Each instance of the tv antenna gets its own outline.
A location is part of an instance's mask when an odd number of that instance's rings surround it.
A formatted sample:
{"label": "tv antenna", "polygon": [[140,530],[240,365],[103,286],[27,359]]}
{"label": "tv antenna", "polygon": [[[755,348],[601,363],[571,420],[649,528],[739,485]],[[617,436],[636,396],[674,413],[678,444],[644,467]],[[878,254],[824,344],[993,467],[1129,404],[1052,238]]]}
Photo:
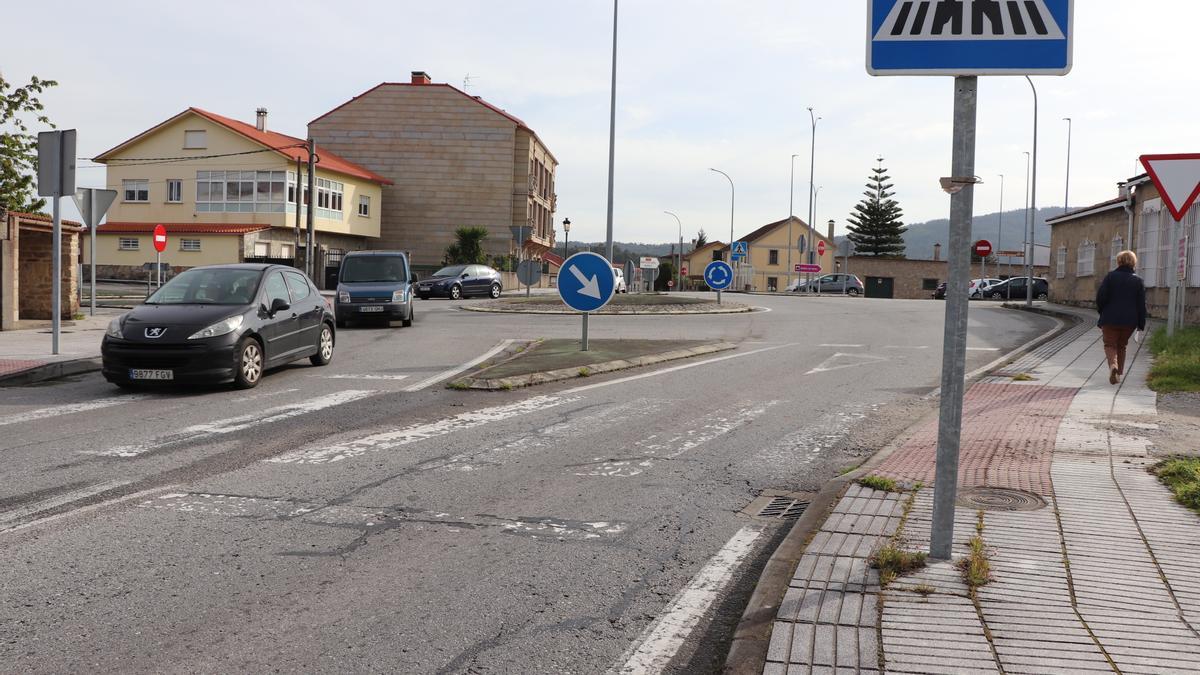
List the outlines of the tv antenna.
{"label": "tv antenna", "polygon": [[479,78],[477,76],[473,76],[468,72],[463,79],[463,90],[466,91],[472,84],[474,80]]}

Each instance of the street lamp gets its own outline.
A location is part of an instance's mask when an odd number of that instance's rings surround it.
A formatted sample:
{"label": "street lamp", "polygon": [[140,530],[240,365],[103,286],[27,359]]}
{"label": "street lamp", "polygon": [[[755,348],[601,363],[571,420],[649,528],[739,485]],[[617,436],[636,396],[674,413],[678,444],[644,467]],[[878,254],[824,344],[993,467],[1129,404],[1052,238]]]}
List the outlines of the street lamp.
{"label": "street lamp", "polygon": [[[613,37],[611,84],[610,125],[608,177],[607,217],[606,236],[606,255],[611,265],[614,255],[613,226],[614,198],[615,148],[616,88],[617,84],[617,40],[618,18],[618,0],[614,0]],[[585,339],[585,352],[587,343]]]}
{"label": "street lamp", "polygon": [[1004,209],[1003,211],[1005,175],[1001,174],[999,176],[1001,181],[1000,190],[1000,198],[999,221],[997,241],[996,245],[997,253],[997,276],[999,276],[1000,267],[998,251],[1003,247],[1002,241]]}
{"label": "street lamp", "polygon": [[1032,307],[1033,287],[1033,258],[1035,247],[1035,229],[1036,207],[1038,139],[1038,96],[1036,87],[1028,74],[1025,78],[1029,84],[1033,93],[1034,100],[1033,123],[1033,140],[1030,212],[1028,231],[1027,256],[1025,261],[1026,273],[1026,307]]}
{"label": "street lamp", "polygon": [[1071,150],[1073,126],[1073,120],[1069,116],[1062,119],[1068,123],[1068,138],[1066,168],[1066,183],[1064,201],[1064,214],[1069,210],[1069,196],[1070,178],[1071,156]]}
{"label": "street lamp", "polygon": [[735,197],[736,195],[734,183],[731,177],[726,173],[718,169],[710,168],[711,171],[721,174],[729,181],[731,188],[731,212],[730,233],[730,237],[729,241],[731,262],[733,262],[734,228],[734,219]]}
{"label": "street lamp", "polygon": [[810,148],[810,170],[809,193],[809,208],[807,224],[810,232],[810,239],[815,238],[812,236],[815,231],[813,228],[815,193],[815,185],[814,181],[815,169],[815,138],[817,122],[823,118],[815,115],[813,106],[807,108],[810,115],[812,130]]}
{"label": "street lamp", "polygon": [[569,234],[571,222],[568,218],[564,218],[563,223],[564,231],[565,235],[564,240],[564,259],[569,257]]}
{"label": "street lamp", "polygon": [[681,273],[683,246],[682,231],[682,226],[681,221],[675,213],[668,211],[664,211],[664,213],[670,215],[676,219],[679,229],[678,233],[679,237],[679,256],[677,260],[676,271],[676,290],[678,291],[682,290],[682,278]]}
{"label": "street lamp", "polygon": [[[1030,210],[1029,191],[1030,186],[1031,152],[1024,151],[1027,160],[1025,201],[1025,221],[1023,229],[1027,231],[1022,234],[1023,241],[1027,238],[1027,232],[1029,228],[1030,215],[1029,208]],[[1029,252],[1029,247],[1027,242],[1023,247],[1023,256],[1028,256]],[[1011,300],[1011,293],[1009,293],[1009,300]],[[1010,275],[1011,273],[1011,264],[1010,266]]]}
{"label": "street lamp", "polygon": [[796,154],[791,154],[791,173],[789,191],[789,215],[788,236],[789,244],[787,258],[787,268],[788,282],[784,288],[790,287],[793,267],[792,258],[792,250],[795,245],[795,239],[793,231],[794,209],[794,169],[795,159],[800,155]]}

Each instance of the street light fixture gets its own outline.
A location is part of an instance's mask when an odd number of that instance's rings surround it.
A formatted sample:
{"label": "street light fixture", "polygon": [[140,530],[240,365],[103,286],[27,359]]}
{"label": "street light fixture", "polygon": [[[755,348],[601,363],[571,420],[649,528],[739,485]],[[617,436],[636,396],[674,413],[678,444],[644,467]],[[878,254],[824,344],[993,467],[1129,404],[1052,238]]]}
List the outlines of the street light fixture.
{"label": "street light fixture", "polygon": [[711,171],[721,174],[729,181],[731,188],[731,206],[730,229],[730,237],[729,241],[731,262],[733,262],[734,228],[734,218],[735,198],[736,194],[733,180],[728,174],[718,169],[710,168]]}
{"label": "street light fixture", "polygon": [[815,138],[817,122],[823,118],[815,115],[813,106],[806,108],[810,114],[811,125],[812,129],[810,148],[810,169],[809,192],[809,206],[807,223],[810,236],[810,240],[814,238],[815,231],[813,227],[815,194]]}
{"label": "street light fixture", "polygon": [[563,226],[565,235],[564,240],[564,259],[569,257],[569,234],[571,223],[568,217],[563,219]]}
{"label": "street light fixture", "polygon": [[[999,175],[1001,181],[1000,188],[1000,197],[999,220],[998,233],[996,246],[997,252],[1003,248],[1002,240],[1004,211],[1003,209],[1004,197],[1005,176],[1002,174]],[[999,277],[999,254],[997,253],[997,277]]]}
{"label": "street light fixture", "polygon": [[1029,224],[1028,225],[1028,240],[1025,263],[1026,273],[1026,307],[1032,307],[1033,289],[1033,259],[1035,247],[1035,232],[1037,177],[1038,134],[1038,96],[1036,87],[1028,74],[1025,78],[1029,84],[1033,93],[1034,100],[1033,119],[1033,138],[1032,169]]}
{"label": "street light fixture", "polygon": [[679,238],[679,254],[676,267],[676,290],[678,291],[682,290],[682,279],[681,272],[683,248],[682,229],[681,219],[675,213],[668,211],[664,211],[665,214],[670,215],[676,219],[679,228],[678,232]]}
{"label": "street light fixture", "polygon": [[793,231],[794,209],[794,171],[795,159],[800,155],[796,154],[791,154],[791,168],[789,194],[789,215],[788,236],[789,244],[787,258],[787,266],[788,282],[785,288],[790,287],[791,283],[791,276],[793,272],[792,251],[796,241]]}
{"label": "street light fixture", "polygon": [[1069,193],[1070,181],[1071,153],[1073,126],[1073,120],[1069,117],[1061,118],[1068,123],[1068,138],[1066,168],[1066,183],[1064,201],[1064,214],[1069,210]]}

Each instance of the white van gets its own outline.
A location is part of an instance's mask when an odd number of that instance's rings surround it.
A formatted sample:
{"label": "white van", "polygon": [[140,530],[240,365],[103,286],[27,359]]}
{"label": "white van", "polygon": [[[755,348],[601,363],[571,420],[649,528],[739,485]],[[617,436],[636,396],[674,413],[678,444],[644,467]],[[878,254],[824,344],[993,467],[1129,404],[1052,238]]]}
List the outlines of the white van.
{"label": "white van", "polygon": [[614,287],[614,293],[628,293],[627,286],[622,270],[614,266],[613,271],[615,280]]}

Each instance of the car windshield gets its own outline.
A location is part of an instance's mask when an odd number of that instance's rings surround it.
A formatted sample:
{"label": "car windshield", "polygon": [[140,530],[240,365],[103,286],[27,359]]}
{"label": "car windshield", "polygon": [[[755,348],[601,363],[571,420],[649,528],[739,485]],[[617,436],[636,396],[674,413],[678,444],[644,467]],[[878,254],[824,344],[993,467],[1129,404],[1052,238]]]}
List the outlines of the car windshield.
{"label": "car windshield", "polygon": [[404,259],[398,256],[349,256],[343,262],[341,270],[341,281],[347,283],[399,283],[407,281]]}
{"label": "car windshield", "polygon": [[146,305],[186,304],[245,305],[253,302],[262,274],[261,270],[220,268],[194,268],[180,274],[165,284],[147,299]]}
{"label": "car windshield", "polygon": [[433,276],[438,277],[452,277],[461,275],[466,269],[466,265],[457,265],[453,266],[445,267],[437,271]]}

